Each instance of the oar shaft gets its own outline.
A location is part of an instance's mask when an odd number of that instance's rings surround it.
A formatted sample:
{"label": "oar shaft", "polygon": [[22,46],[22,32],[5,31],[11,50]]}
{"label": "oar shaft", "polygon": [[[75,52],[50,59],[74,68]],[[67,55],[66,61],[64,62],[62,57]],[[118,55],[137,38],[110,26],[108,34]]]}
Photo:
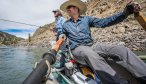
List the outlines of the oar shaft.
{"label": "oar shaft", "polygon": [[137,12],[139,13],[135,13],[135,17],[136,19],[142,27],[146,30],[146,18],[142,12]]}

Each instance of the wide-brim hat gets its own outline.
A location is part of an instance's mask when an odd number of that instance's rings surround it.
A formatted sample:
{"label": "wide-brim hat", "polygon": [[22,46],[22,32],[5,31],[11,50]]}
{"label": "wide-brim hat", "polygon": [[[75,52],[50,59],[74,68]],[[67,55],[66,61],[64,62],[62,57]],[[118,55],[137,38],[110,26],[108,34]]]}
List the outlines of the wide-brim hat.
{"label": "wide-brim hat", "polygon": [[66,8],[69,6],[75,6],[79,8],[80,12],[80,14],[85,14],[85,13],[87,9],[87,8],[86,4],[80,0],[70,0],[65,2],[60,6],[60,8],[61,10],[66,12]]}

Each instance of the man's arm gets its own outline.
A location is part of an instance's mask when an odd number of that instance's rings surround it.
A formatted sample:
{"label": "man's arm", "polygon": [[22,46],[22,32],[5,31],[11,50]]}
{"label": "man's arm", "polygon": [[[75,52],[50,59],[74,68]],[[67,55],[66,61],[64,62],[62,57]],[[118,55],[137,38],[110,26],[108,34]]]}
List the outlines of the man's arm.
{"label": "man's arm", "polygon": [[116,24],[122,21],[128,17],[130,15],[139,11],[140,11],[141,7],[140,6],[137,2],[130,1],[130,3],[129,1],[125,8],[123,12],[121,13],[119,13],[109,17],[100,19],[99,18],[89,17],[91,16],[88,17],[89,25],[92,27],[101,27],[102,28]]}
{"label": "man's arm", "polygon": [[61,20],[62,26],[66,21],[66,20],[63,16]]}
{"label": "man's arm", "polygon": [[105,28],[105,27],[113,25],[123,21],[123,20],[127,18],[127,17],[128,16],[123,13],[119,13],[117,14],[116,14],[112,16],[104,18],[97,18],[89,16],[88,17],[89,25],[92,27],[96,27]]}
{"label": "man's arm", "polygon": [[59,34],[59,36],[63,34],[67,35],[66,26],[65,21],[64,24],[62,26],[62,30]]}
{"label": "man's arm", "polygon": [[61,25],[58,31],[59,35],[63,32],[64,32],[63,27],[63,26],[66,21],[67,20],[63,17],[61,17],[60,20],[60,25]]}

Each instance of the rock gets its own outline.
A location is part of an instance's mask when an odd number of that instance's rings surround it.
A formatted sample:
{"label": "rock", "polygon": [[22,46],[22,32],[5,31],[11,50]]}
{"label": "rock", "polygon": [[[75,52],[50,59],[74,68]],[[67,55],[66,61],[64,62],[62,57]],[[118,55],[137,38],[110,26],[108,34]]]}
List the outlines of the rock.
{"label": "rock", "polygon": [[116,27],[118,28],[113,28],[113,33],[117,34],[121,33],[124,33],[125,31],[125,27]]}

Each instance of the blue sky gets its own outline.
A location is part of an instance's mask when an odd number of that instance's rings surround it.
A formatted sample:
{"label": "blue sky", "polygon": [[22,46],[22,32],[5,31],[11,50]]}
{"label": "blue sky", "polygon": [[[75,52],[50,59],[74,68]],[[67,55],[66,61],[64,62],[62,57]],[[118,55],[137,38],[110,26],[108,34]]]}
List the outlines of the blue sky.
{"label": "blue sky", "polygon": [[[0,0],[0,19],[5,19],[11,20],[14,21],[26,23],[35,25],[42,26],[46,24],[48,24],[54,21],[54,19],[53,15],[52,10],[57,9],[59,9],[59,7],[62,3],[66,1],[67,0]],[[32,35],[38,27],[29,26],[15,23],[2,21],[0,20],[0,31],[2,31],[15,35],[19,37],[26,38],[28,37],[28,33],[30,33]]]}
{"label": "blue sky", "polygon": [[19,37],[26,38],[27,38],[29,33],[30,35],[33,31],[34,33],[34,30],[28,29],[20,29],[11,28],[7,29],[4,29],[1,31],[6,32],[10,34],[15,35]]}
{"label": "blue sky", "polygon": [[19,29],[6,29],[2,31],[7,32],[15,32],[13,33],[24,32],[22,31],[27,32],[31,32],[31,30],[29,30],[21,29],[23,30]]}

